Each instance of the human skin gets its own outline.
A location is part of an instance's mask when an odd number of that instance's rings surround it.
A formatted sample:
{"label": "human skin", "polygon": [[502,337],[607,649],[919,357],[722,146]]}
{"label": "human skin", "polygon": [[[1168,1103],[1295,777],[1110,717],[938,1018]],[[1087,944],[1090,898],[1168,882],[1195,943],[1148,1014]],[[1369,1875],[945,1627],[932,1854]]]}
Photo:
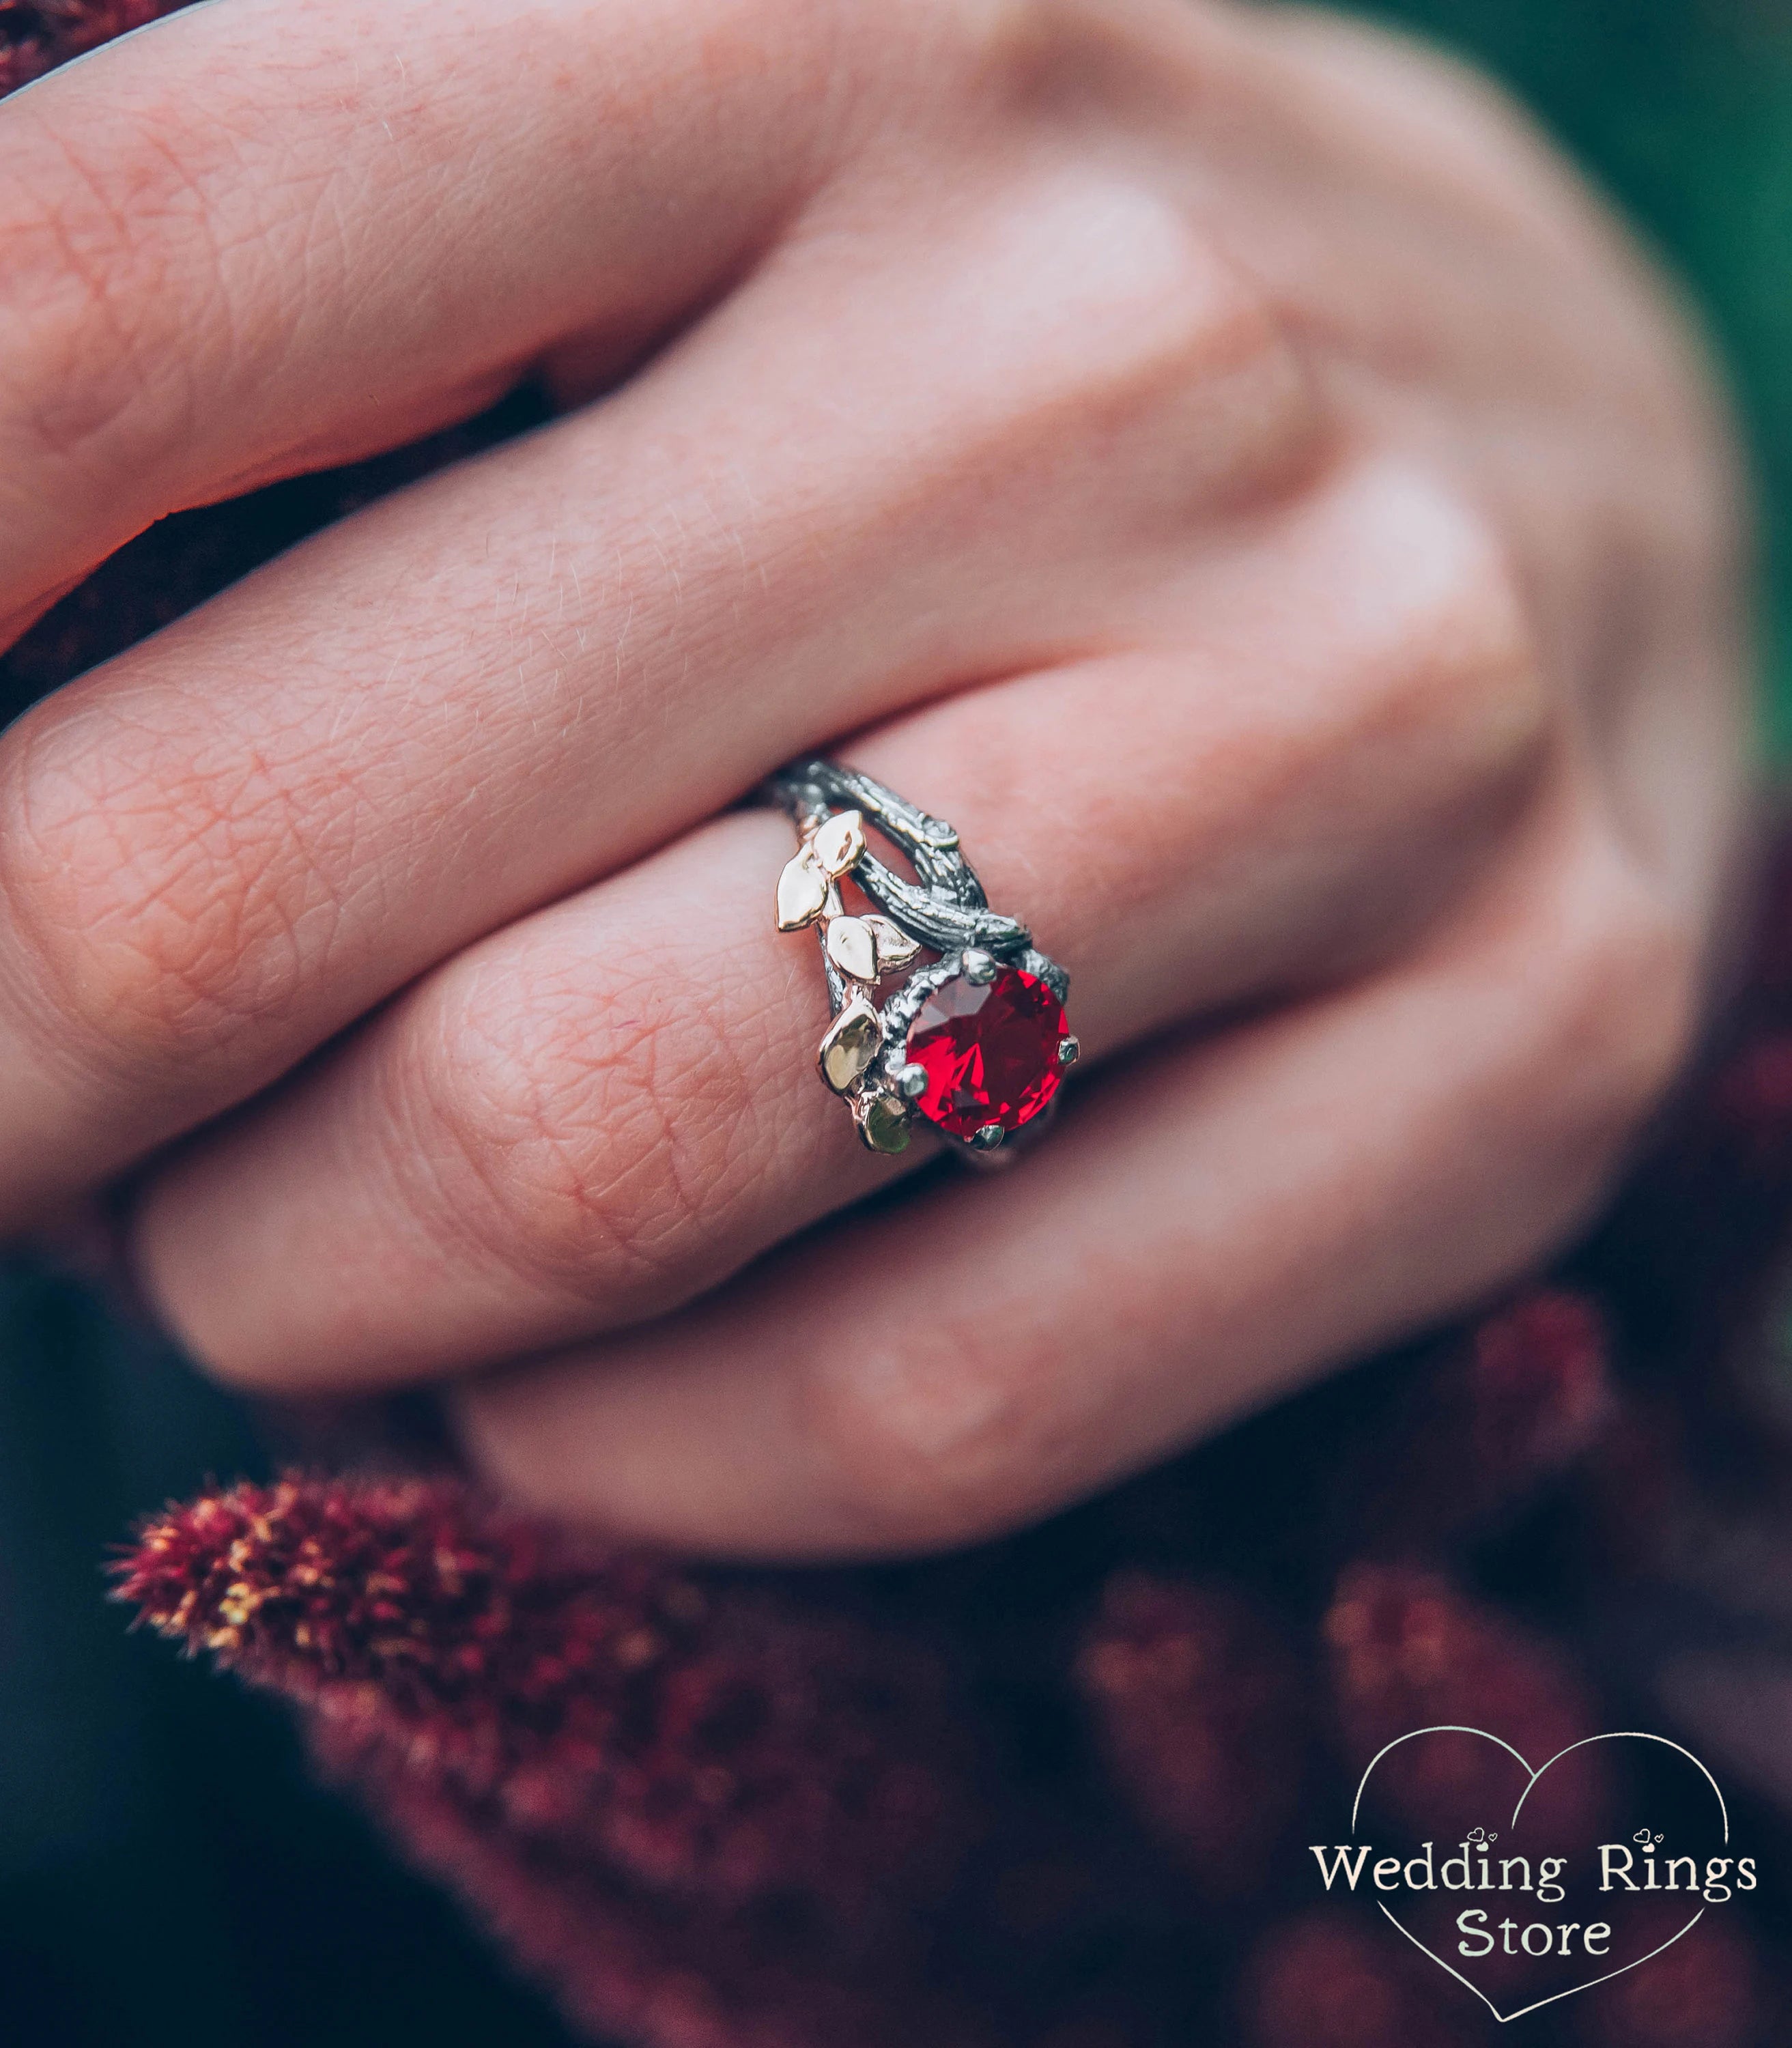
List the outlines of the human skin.
{"label": "human skin", "polygon": [[[550,425],[346,519],[39,706],[0,739],[0,1221],[21,1233],[103,1194],[146,1296],[200,1361],[235,1385],[292,1395],[439,1383],[475,1464],[545,1509],[724,1556],[877,1555],[967,1541],[1049,1511],[1490,1290],[1585,1217],[1683,1058],[1711,978],[1736,842],[1746,728],[1732,452],[1695,347],[1659,283],[1584,190],[1485,87],[1425,54],[1316,14],[1162,0],[234,0],[182,13],[28,89],[0,109],[0,614],[7,638],[153,518],[411,438],[537,376],[560,403]],[[868,1156],[813,1064],[828,1009],[813,943],[772,929],[788,823],[736,803],[784,758],[832,751],[956,824],[991,895],[1068,968],[1084,1054],[1051,1137],[1003,1176]]]}

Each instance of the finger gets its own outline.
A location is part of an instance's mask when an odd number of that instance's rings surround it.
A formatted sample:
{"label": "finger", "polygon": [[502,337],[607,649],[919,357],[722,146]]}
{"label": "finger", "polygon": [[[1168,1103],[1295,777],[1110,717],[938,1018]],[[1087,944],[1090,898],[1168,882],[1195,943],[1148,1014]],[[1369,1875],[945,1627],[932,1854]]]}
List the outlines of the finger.
{"label": "finger", "polygon": [[[147,1286],[191,1347],[231,1377],[277,1385],[390,1382],[529,1349],[665,1309],[879,1180],[813,1069],[827,1007],[813,946],[774,933],[770,891],[790,850],[788,827],[764,813],[735,816],[472,950],[401,999],[331,1059],[161,1173],[144,1197],[136,1247]],[[1461,532],[1449,547],[1432,501],[1406,508],[1431,551],[1425,577],[1408,548],[1404,583],[1344,572],[1348,588],[1376,592],[1355,622],[1330,612],[1323,656],[1305,670],[1157,655],[1111,657],[944,700],[856,744],[854,759],[954,818],[998,906],[1016,908],[1073,976],[1072,1019],[1092,1058],[1173,1019],[1316,985],[1405,941],[1507,824],[1534,774],[1538,734],[1510,597]],[[1360,537],[1371,524],[1362,496],[1340,525]]]}
{"label": "finger", "polygon": [[[1011,204],[988,195],[942,246],[920,224],[839,310],[836,270],[819,255],[742,297],[607,404],[389,501],[301,548],[29,715],[0,748],[0,1218],[27,1213],[51,1177],[92,1178],[251,1093],[457,945],[622,863],[735,798],[789,754],[956,682],[1041,666],[1072,649],[1142,640],[1201,590],[1169,588],[1224,506],[1286,476],[1289,448],[1307,448],[1311,410],[1286,340],[1222,266],[1207,265],[1159,204],[1077,178]],[[1315,545],[1325,506],[1268,553]],[[906,316],[910,350],[893,380],[888,337]],[[966,324],[979,325],[986,352],[964,359]]]}
{"label": "finger", "polygon": [[1597,1194],[1631,1127],[1673,1070],[1695,1007],[1691,944],[1574,798],[1552,805],[1468,917],[1400,971],[1220,1038],[1121,1067],[1084,1095],[1048,1150],[1012,1177],[924,1185],[906,1204],[851,1220],[789,1247],[747,1282],[663,1323],[460,1390],[454,1403],[464,1441],[481,1468],[536,1507],[687,1550],[753,1557],[848,1556],[935,1548],[991,1534],[1076,1499],[1276,1398],[1323,1367],[1406,1333],[1486,1290],[1573,1224]]}
{"label": "finger", "polygon": [[585,358],[618,367],[737,272],[819,172],[817,69],[836,60],[849,97],[855,66],[848,10],[832,6],[614,0],[604,9],[534,0],[495,17],[465,0],[314,0],[298,11],[271,0],[188,11],[17,96],[0,111],[0,618],[19,615],[164,513],[400,442],[481,408],[554,345],[578,336]]}

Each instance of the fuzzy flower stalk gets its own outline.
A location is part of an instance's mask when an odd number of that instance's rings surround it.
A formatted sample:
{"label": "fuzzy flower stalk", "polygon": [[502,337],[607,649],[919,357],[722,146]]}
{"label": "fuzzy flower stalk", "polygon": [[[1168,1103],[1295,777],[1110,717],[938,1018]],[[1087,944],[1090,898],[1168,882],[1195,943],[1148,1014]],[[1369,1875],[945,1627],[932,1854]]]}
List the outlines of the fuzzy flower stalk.
{"label": "fuzzy flower stalk", "polygon": [[939,1892],[966,1849],[977,1812],[972,1775],[937,1662],[890,1631],[872,1632],[844,1616],[801,1612],[747,1581],[711,1581],[646,1553],[597,1546],[499,1509],[450,1478],[349,1481],[290,1476],[270,1487],[241,1486],[149,1520],[118,1571],[117,1591],[160,1633],[301,1704],[324,1768],[359,1786],[420,1860],[464,1892],[588,2023],[665,2048],[823,2043],[834,2027],[873,2040],[870,2008],[890,2006],[907,1916]]}

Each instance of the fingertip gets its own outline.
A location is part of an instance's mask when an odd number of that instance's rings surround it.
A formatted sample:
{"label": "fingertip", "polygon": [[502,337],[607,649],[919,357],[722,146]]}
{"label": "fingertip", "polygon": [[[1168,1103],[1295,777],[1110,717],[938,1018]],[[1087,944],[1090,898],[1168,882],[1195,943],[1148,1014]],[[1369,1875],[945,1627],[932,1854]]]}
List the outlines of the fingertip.
{"label": "fingertip", "polygon": [[884,1553],[890,1549],[837,1501],[818,1499],[782,1374],[756,1370],[749,1342],[731,1356],[723,1334],[700,1328],[701,1318],[628,1346],[626,1340],[459,1382],[444,1395],[448,1423],[475,1474],[521,1506],[564,1522],[696,1555],[733,1562],[802,1564]]}
{"label": "fingertip", "polygon": [[444,1418],[454,1441],[477,1476],[508,1497],[528,1507],[576,1522],[587,1519],[591,1504],[576,1485],[569,1485],[563,1460],[568,1433],[563,1429],[543,1429],[545,1398],[552,1368],[537,1368],[456,1380],[441,1391]]}

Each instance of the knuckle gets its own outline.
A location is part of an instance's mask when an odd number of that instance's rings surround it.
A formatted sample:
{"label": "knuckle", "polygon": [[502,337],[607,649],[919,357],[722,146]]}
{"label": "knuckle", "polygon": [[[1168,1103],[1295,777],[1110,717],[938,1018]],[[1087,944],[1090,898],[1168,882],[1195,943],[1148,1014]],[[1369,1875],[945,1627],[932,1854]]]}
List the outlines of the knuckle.
{"label": "knuckle", "polygon": [[1530,596],[1510,541],[1484,510],[1453,485],[1391,462],[1367,479],[1345,513],[1359,516],[1358,537],[1369,555],[1356,573],[1363,603],[1373,607],[1359,638],[1357,699],[1364,739],[1379,748],[1391,743],[1420,760],[1430,786],[1450,801],[1509,793],[1529,786],[1548,754],[1555,726],[1554,703]]}
{"label": "knuckle", "polygon": [[[1138,118],[1132,101],[1156,60],[1155,39],[1127,25],[1111,8],[1073,0],[948,0],[948,58],[928,57],[929,99],[939,101],[941,72],[956,83],[947,103],[976,107],[970,132],[996,142],[965,181],[968,190],[992,189],[999,199],[1007,258],[1017,269],[1013,302],[1027,311],[1027,352],[1056,360],[1066,425],[1097,438],[1126,436],[1125,456],[1146,478],[1158,474],[1203,513],[1288,485],[1310,471],[1334,439],[1332,419],[1283,303],[1224,231],[1159,169],[1120,169],[1107,150],[1091,149],[1091,132]],[[993,168],[999,153],[1020,169],[1003,174]]]}
{"label": "knuckle", "polygon": [[713,1135],[732,1130],[747,1108],[745,1080],[726,1056],[724,1032],[644,962],[615,961],[599,999],[576,963],[475,967],[462,976],[430,1036],[435,1051],[417,1061],[414,1078],[432,1138],[427,1208],[482,1260],[625,1316],[688,1291],[704,1221],[712,1228],[727,1207],[732,1182]]}
{"label": "knuckle", "polygon": [[1139,513],[1155,522],[1180,510],[1205,519],[1309,475],[1331,436],[1305,356],[1270,297],[1179,204],[1140,185],[1095,179],[1079,169],[1065,192],[1050,195],[1048,239],[1061,253],[1042,274],[1063,277],[1067,300],[1061,323],[1066,397],[1087,440],[1107,454],[1123,452],[1137,480]]}
{"label": "knuckle", "polygon": [[1497,1053],[1476,1097],[1481,1127],[1524,1198],[1510,1213],[1530,1219],[1523,1257],[1556,1244],[1594,1212],[1687,1061],[1698,1026],[1704,994],[1704,949],[1697,914],[1668,896],[1579,797],[1572,850],[1550,853],[1547,873],[1526,866],[1503,891],[1496,955],[1500,984],[1486,988],[1501,1028]]}
{"label": "knuckle", "polygon": [[135,735],[127,750],[113,733],[83,736],[79,718],[49,730],[26,731],[0,773],[0,901],[48,999],[56,1030],[107,1068],[158,1067],[227,1042],[246,1022],[278,1013],[301,988],[308,964],[328,952],[340,906],[324,874],[307,857],[290,793],[258,763],[247,761],[226,776],[201,771],[187,750]]}
{"label": "knuckle", "polygon": [[1601,1182],[1670,1087],[1685,1061],[1696,1031],[1701,1003],[1701,948],[1695,920],[1635,871],[1624,870],[1601,894],[1599,913],[1564,937],[1559,959],[1557,1001],[1546,1015],[1542,1069],[1558,1076],[1550,1104],[1556,1129],[1570,1159],[1578,1159]]}
{"label": "knuckle", "polygon": [[1060,1460],[1041,1440],[1037,1402],[1028,1397],[1029,1375],[1017,1372],[1014,1346],[990,1347],[973,1331],[956,1325],[935,1350],[913,1340],[899,1350],[875,1338],[832,1351],[800,1375],[802,1433],[840,1490],[840,1518],[878,1548],[893,1551],[938,1547],[977,1540],[1021,1524],[1053,1503]]}

